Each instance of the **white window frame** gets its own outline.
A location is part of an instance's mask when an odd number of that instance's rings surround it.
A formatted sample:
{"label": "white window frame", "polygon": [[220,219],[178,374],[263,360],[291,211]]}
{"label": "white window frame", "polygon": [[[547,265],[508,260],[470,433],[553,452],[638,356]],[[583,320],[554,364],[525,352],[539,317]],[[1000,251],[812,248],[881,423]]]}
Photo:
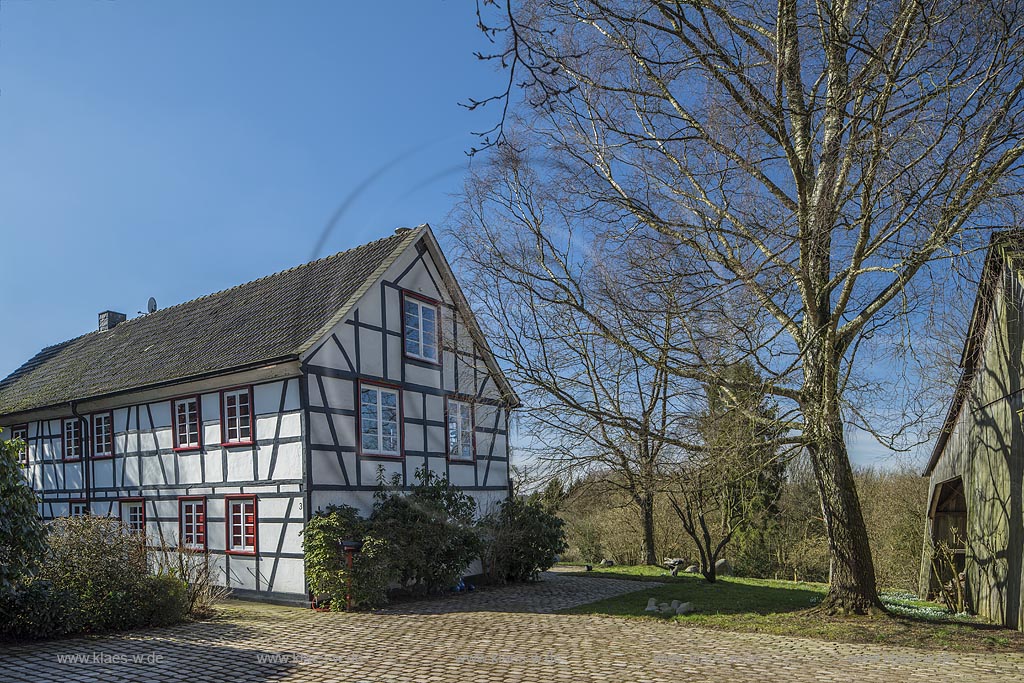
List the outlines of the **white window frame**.
{"label": "white window frame", "polygon": [[[476,457],[473,404],[459,399],[447,399],[447,420],[446,435],[449,460],[468,462],[474,461]],[[469,457],[463,456],[463,448],[468,440]],[[453,424],[455,429],[453,434]]]}
{"label": "white window frame", "polygon": [[[93,457],[111,457],[114,453],[114,440],[113,417],[112,413],[107,412],[92,414],[92,433]],[[106,430],[105,439],[101,434],[99,427],[106,424]]]}
{"label": "white window frame", "polygon": [[22,440],[24,445],[18,452],[18,458],[20,463],[25,467],[29,461],[29,452],[28,429],[28,425],[20,425],[16,427],[12,427],[11,434],[12,440]]}
{"label": "white window frame", "polygon": [[[249,445],[255,442],[255,422],[251,387],[245,387],[237,389],[225,390],[221,394],[222,436],[222,444],[235,445]],[[234,409],[235,415],[231,417],[228,405],[230,399],[234,399],[235,403]],[[242,398],[244,398],[246,409],[244,415],[240,408]],[[242,434],[244,428],[248,433],[244,438]],[[233,439],[231,434],[233,428],[236,433]],[[242,426],[243,416],[247,425]]]}
{"label": "white window frame", "polygon": [[[440,364],[440,354],[441,317],[439,306],[424,300],[412,294],[406,293],[403,297],[402,311],[403,329],[403,351],[406,356],[431,363]],[[422,312],[426,309],[433,311],[434,317],[433,343],[428,347],[424,342],[424,317]],[[410,341],[416,345],[416,350],[409,350]],[[434,355],[430,356],[425,350],[432,347]],[[415,311],[410,319],[409,307],[414,307]],[[415,332],[415,339],[411,337],[410,332]]]}
{"label": "white window frame", "polygon": [[120,520],[128,526],[131,531],[138,533],[145,533],[145,505],[144,501],[138,500],[119,501]]}
{"label": "white window frame", "polygon": [[[205,550],[207,539],[207,508],[205,498],[188,498],[179,500],[179,539],[182,546],[192,550]],[[197,540],[200,534],[202,538],[201,542]],[[201,515],[201,520],[196,519]]]}
{"label": "white window frame", "polygon": [[87,503],[84,501],[71,501],[69,504],[69,517],[75,517],[86,516],[87,512]]}
{"label": "white window frame", "polygon": [[[226,502],[227,552],[234,554],[247,554],[252,555],[256,554],[256,546],[258,534],[258,520],[255,496],[229,497]],[[251,534],[246,533],[246,506],[252,506],[252,529]],[[236,536],[240,542],[236,545]]]}
{"label": "white window frame", "polygon": [[[82,431],[81,420],[77,417],[73,418],[67,418],[62,421],[62,445],[63,449],[62,456],[62,460],[81,460],[84,456],[84,440]],[[71,434],[69,434],[69,426],[71,429]],[[74,455],[70,455],[73,451]]]}
{"label": "white window frame", "polygon": [[[203,429],[200,400],[200,396],[189,396],[172,400],[172,427],[174,434],[174,450],[188,450],[199,449],[202,445]],[[185,411],[186,418],[184,435],[187,440],[183,441],[178,418],[180,405],[186,406]],[[191,426],[194,419],[196,427],[195,434],[195,442],[191,438]],[[194,410],[189,410],[189,404],[194,404]]]}
{"label": "white window frame", "polygon": [[[402,457],[402,397],[400,389],[367,383],[359,383],[359,453],[365,455],[374,455],[388,457]],[[396,417],[394,421],[396,428],[395,438],[396,449],[383,449],[384,436],[383,429],[384,422],[383,417],[384,406],[381,399],[384,394],[395,395],[395,403]],[[363,416],[364,403],[363,398],[364,392],[375,392],[376,398],[376,412],[374,420],[377,429],[372,433],[367,432],[368,421]],[[366,447],[364,441],[366,436],[376,436],[378,446],[375,450]]]}

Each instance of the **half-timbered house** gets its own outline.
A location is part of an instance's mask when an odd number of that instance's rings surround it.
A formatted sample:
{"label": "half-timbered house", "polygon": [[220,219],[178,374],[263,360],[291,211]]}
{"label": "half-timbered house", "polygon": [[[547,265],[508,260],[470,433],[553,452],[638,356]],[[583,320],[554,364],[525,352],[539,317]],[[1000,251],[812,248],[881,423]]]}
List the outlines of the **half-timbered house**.
{"label": "half-timbered house", "polygon": [[89,513],[118,516],[157,543],[178,543],[210,554],[226,584],[242,597],[301,601],[306,595],[300,532],[313,511],[333,503],[349,504],[368,514],[380,476],[412,484],[416,468],[430,468],[472,494],[484,511],[506,498],[509,491],[509,417],[518,400],[490,352],[429,226],[398,230],[389,237],[214,294],[132,318],[108,310],[100,314],[98,330],[41,351],[0,383],[0,438],[20,438],[28,445],[21,453],[29,483],[38,494],[42,518]]}

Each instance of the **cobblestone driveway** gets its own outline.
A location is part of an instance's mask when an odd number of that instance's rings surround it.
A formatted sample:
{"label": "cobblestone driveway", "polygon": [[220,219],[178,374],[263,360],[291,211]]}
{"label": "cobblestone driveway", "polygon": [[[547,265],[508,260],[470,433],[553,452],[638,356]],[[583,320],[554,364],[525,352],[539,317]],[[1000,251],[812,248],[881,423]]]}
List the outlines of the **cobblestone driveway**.
{"label": "cobblestone driveway", "polygon": [[550,614],[559,608],[637,590],[636,582],[548,575],[541,584],[481,592],[437,601],[408,604],[376,614],[320,614],[308,610],[233,603],[231,618],[132,635],[83,638],[0,649],[0,681],[47,682],[310,681],[397,681],[419,683],[515,681],[628,681],[637,683],[700,680],[723,681],[859,681],[1021,681],[1024,677],[1024,655],[951,654],[864,645],[841,645],[794,638],[709,631],[661,622]]}

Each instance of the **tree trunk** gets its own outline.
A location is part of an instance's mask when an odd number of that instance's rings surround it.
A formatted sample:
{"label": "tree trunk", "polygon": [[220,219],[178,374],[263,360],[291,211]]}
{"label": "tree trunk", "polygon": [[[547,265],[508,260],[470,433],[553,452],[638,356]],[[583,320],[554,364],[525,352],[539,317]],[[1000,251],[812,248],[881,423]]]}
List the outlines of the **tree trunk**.
{"label": "tree trunk", "polygon": [[643,531],[643,539],[644,563],[647,565],[658,565],[658,561],[655,544],[654,505],[654,497],[653,493],[646,493],[641,496],[640,503]]}
{"label": "tree trunk", "polygon": [[701,572],[707,582],[711,583],[715,583],[717,578],[716,571],[715,563],[711,563],[707,568],[703,568]]}
{"label": "tree trunk", "polygon": [[883,609],[878,596],[871,550],[844,437],[837,387],[834,378],[838,376],[838,362],[835,367],[826,367],[817,377],[825,380],[810,384],[819,388],[813,405],[808,405],[805,412],[810,440],[808,449],[817,485],[829,542],[831,556],[829,590],[821,605],[821,609],[831,614],[867,613]]}

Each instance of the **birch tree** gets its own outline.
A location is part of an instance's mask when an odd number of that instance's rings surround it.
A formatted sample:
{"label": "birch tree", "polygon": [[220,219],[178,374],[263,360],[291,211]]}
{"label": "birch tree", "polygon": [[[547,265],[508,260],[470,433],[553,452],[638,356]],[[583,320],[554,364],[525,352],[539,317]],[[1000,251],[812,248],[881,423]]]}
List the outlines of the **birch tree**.
{"label": "birch tree", "polygon": [[[680,277],[701,277],[705,291],[724,297],[740,291],[760,306],[762,326],[729,340],[772,379],[765,388],[797,416],[786,428],[801,441],[812,463],[831,553],[831,586],[821,608],[830,612],[863,612],[879,608],[873,563],[843,432],[862,419],[851,393],[872,378],[860,359],[880,334],[920,310],[925,280],[943,277],[946,257],[982,244],[991,224],[1016,222],[1024,144],[1022,6],[991,0],[691,0],[525,0],[514,5],[482,2],[481,26],[499,45],[494,54],[509,69],[509,90],[491,99],[507,109],[483,146],[516,144],[536,156],[541,151],[565,194],[562,208],[576,225],[593,225],[620,243],[655,236],[670,241],[692,266]],[[582,304],[573,313],[654,366],[648,348],[618,336],[600,313]],[[680,377],[715,374],[686,357],[668,364]],[[548,225],[533,230],[544,234],[564,227]]]}

